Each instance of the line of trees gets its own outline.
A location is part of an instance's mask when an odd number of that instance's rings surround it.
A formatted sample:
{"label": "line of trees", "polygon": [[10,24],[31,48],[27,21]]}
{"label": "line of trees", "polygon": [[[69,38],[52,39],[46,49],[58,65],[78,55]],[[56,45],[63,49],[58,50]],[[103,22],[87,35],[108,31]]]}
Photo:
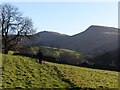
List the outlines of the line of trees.
{"label": "line of trees", "polygon": [[20,41],[23,36],[30,35],[35,33],[35,29],[33,29],[33,24],[31,19],[27,17],[23,17],[22,13],[19,10],[19,9],[9,4],[1,4],[0,7],[0,34],[2,37],[2,52],[5,54],[7,54],[9,50],[15,47],[15,45],[17,45]]}

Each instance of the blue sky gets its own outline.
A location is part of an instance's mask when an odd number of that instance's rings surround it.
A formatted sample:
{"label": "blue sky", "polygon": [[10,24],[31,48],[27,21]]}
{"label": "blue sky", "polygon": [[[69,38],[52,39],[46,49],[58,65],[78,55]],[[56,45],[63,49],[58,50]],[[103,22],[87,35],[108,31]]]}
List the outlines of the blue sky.
{"label": "blue sky", "polygon": [[31,18],[34,24],[34,27],[37,28],[37,32],[44,31],[44,30],[49,31],[53,31],[65,34],[72,35],[78,33],[79,33],[85,30],[91,25],[97,25],[114,27],[118,27],[118,3],[116,2],[13,2],[11,4],[19,8],[20,11],[23,12],[23,16],[27,16],[27,17]]}

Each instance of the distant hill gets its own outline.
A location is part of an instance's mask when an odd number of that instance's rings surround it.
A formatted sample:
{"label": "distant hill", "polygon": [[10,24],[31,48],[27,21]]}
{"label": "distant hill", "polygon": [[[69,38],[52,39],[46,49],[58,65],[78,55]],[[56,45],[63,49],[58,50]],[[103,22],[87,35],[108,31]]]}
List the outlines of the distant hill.
{"label": "distant hill", "polygon": [[54,46],[58,47],[60,43],[60,42],[69,37],[68,35],[62,34],[56,32],[52,32],[44,31],[42,32],[40,32],[34,35],[28,36],[28,37],[23,39],[23,43],[26,45],[40,45],[43,44],[41,45],[52,46],[56,47]]}
{"label": "distant hill", "polygon": [[[99,52],[101,49],[102,51],[111,50],[117,48],[118,42],[118,30],[119,29],[110,27],[96,26],[90,26],[88,29],[83,32],[76,35],[73,35],[70,41],[66,43],[68,43],[72,42],[72,43],[71,45],[70,43],[68,47],[78,51],[87,53],[91,53],[95,52],[95,50],[99,48]],[[109,45],[111,48],[108,49]]]}
{"label": "distant hill", "polygon": [[82,32],[72,36],[67,35],[54,32],[50,32],[46,31],[40,32],[36,34],[31,36],[28,38],[23,39],[22,42],[23,43],[26,45],[43,45],[62,48],[74,50],[78,51],[82,53],[88,53],[90,54],[99,52],[97,53],[100,53],[106,51],[110,51],[116,49],[118,45],[118,30],[117,28],[101,26],[92,25],[92,26],[89,27],[89,28]]}

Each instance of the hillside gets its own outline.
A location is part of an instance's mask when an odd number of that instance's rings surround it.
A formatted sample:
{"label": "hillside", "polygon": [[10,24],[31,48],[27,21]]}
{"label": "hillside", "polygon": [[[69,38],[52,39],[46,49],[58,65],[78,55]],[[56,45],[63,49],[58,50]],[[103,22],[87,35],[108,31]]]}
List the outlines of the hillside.
{"label": "hillside", "polygon": [[27,45],[43,45],[50,46],[54,47],[61,48],[69,49],[79,51],[81,53],[88,53],[90,54],[98,52],[110,51],[116,49],[118,44],[118,28],[109,27],[101,26],[92,25],[89,27],[84,31],[75,35],[71,36],[58,33],[54,32],[50,32],[46,31],[40,32],[32,36],[31,36],[28,38],[23,39],[22,42],[23,43]]}
{"label": "hillside", "polygon": [[64,38],[64,40],[70,36],[63,34],[61,34],[56,32],[52,32],[48,31],[50,32],[46,31],[42,31],[44,32],[40,32],[34,35],[28,36],[30,37],[24,38],[22,39],[22,43],[25,45],[42,45],[40,44],[50,46],[54,46],[58,47],[61,41],[63,41]]}
{"label": "hillside", "polygon": [[2,74],[3,79],[3,83],[2,87],[5,88],[71,88],[76,87],[83,88],[87,87],[88,88],[96,88],[100,86],[101,87],[106,88],[104,87],[111,88],[117,88],[118,86],[118,80],[117,82],[118,76],[118,72],[101,70],[84,68],[68,65],[51,63],[49,62],[43,62],[43,64],[40,64],[36,62],[36,59],[33,59],[28,57],[9,55],[3,55],[3,76]]}
{"label": "hillside", "polygon": [[45,63],[41,65],[41,64],[38,63],[34,60],[30,58],[19,56],[3,55],[3,76],[2,74],[3,80],[3,88],[55,88],[60,87],[58,88],[70,87],[69,84],[63,81],[62,82],[61,76],[60,78],[58,74],[55,70],[54,67],[49,65],[50,64]]}
{"label": "hillside", "polygon": [[[118,44],[118,29],[116,28],[111,27],[99,26],[92,25],[83,32],[76,35],[72,36],[72,38],[70,42],[72,41],[73,45],[70,45],[69,48],[71,48],[74,47],[74,48],[72,49],[77,49],[75,50],[87,53],[91,53],[98,52],[96,51],[95,50],[99,48],[101,49],[97,50],[100,52],[106,51],[110,51],[116,49]],[[110,48],[107,47],[111,46],[110,47]],[[77,47],[75,47],[74,46],[75,46]]]}

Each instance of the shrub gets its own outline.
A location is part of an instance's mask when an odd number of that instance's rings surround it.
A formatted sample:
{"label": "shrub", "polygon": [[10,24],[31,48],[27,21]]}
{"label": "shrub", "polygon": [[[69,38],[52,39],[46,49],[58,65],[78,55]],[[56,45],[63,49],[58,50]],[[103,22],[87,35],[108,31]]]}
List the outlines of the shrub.
{"label": "shrub", "polygon": [[60,54],[59,59],[61,63],[73,64],[77,64],[75,63],[78,62],[80,58],[79,58],[78,54],[74,53],[67,52],[63,52],[61,53]]}

